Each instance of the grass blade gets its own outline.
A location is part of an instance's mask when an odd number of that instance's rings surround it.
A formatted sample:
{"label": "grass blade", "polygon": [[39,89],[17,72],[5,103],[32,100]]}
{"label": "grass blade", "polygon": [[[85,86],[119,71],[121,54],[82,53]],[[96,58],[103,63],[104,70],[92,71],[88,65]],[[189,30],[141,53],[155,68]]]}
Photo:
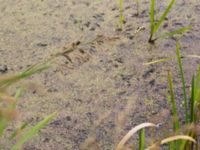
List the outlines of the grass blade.
{"label": "grass blade", "polygon": [[191,142],[196,143],[196,140],[189,136],[185,135],[178,135],[170,137],[169,137],[165,139],[164,138],[161,142],[161,145],[171,142],[178,140],[186,140]]}
{"label": "grass blade", "polygon": [[195,105],[194,107],[195,101],[195,81],[194,76],[193,74],[192,81],[191,86],[192,84],[191,89],[191,96],[190,109],[190,123],[193,123],[194,121],[195,116],[193,115],[195,115],[194,112]]}
{"label": "grass blade", "polygon": [[193,58],[200,58],[200,56],[198,55],[186,55],[186,57]]}
{"label": "grass blade", "polygon": [[146,150],[156,150],[154,149],[159,147],[158,146],[166,144],[179,140],[183,140],[186,141],[184,140],[189,141],[195,143],[196,143],[196,140],[189,136],[185,135],[175,135],[177,136],[172,136],[164,139],[159,142],[156,143],[145,149]]}
{"label": "grass blade", "polygon": [[16,92],[14,97],[15,101],[16,102],[12,104],[11,107],[13,109],[15,109],[17,105],[17,102],[20,96],[21,96],[22,90],[21,88],[18,88]]}
{"label": "grass blade", "polygon": [[119,0],[120,14],[120,28],[122,31],[123,27],[124,20],[123,11],[123,0]]}
{"label": "grass blade", "polygon": [[13,109],[0,107],[0,115],[1,113],[0,122],[0,135],[1,137],[5,129],[10,121],[16,119],[18,113],[17,110]]}
{"label": "grass blade", "polygon": [[161,24],[162,24],[165,19],[167,15],[170,11],[175,1],[176,0],[171,0],[171,1],[167,8],[163,14],[160,18],[158,22],[155,24],[154,31],[155,33],[159,28]]}
{"label": "grass blade", "polygon": [[7,104],[12,105],[16,104],[16,99],[4,93],[1,93],[0,91],[0,101],[5,102]]}
{"label": "grass blade", "polygon": [[21,134],[21,133],[28,125],[28,123],[26,122],[22,124],[20,128],[13,132],[9,138],[9,140],[12,140],[20,134]]}
{"label": "grass blade", "polygon": [[185,122],[188,123],[189,121],[188,106],[186,91],[186,86],[184,74],[182,64],[180,50],[180,43],[178,42],[176,42],[176,51],[177,59],[179,67],[180,75],[181,75],[182,87],[184,98],[185,115]]}
{"label": "grass blade", "polygon": [[159,63],[168,61],[173,59],[177,57],[175,56],[171,56],[173,57],[165,58],[161,59],[152,61],[147,63],[142,64],[144,65],[150,65]]}
{"label": "grass blade", "polygon": [[176,104],[175,99],[173,87],[172,77],[171,72],[168,72],[168,82],[170,90],[170,95],[172,107],[172,114],[174,118],[174,130],[175,132],[178,131],[179,127],[180,128],[178,116]]}
{"label": "grass blade", "polygon": [[22,139],[18,139],[20,140],[10,149],[13,150],[19,150],[23,144],[39,132],[39,130],[48,124],[57,114],[58,113],[54,113],[48,116],[40,122],[38,123],[34,126],[27,132],[20,138]]}
{"label": "grass blade", "polygon": [[[166,62],[175,58],[177,58],[177,56],[171,56],[171,57],[160,59],[145,63],[142,64],[144,65],[148,65],[146,66],[155,64],[159,63]],[[180,59],[185,58],[200,58],[200,56],[198,55],[185,55],[180,57],[182,58]],[[199,71],[199,80],[197,81],[200,81],[200,68]]]}
{"label": "grass blade", "polygon": [[8,119],[6,118],[1,118],[0,121],[0,135],[1,137],[4,131],[7,126],[8,122]]}
{"label": "grass blade", "polygon": [[131,137],[133,135],[138,131],[144,128],[149,127],[156,127],[158,126],[152,123],[143,123],[131,129],[122,139],[117,146],[116,150],[122,150],[125,144]]}
{"label": "grass blade", "polygon": [[[191,90],[190,106],[190,122],[191,124],[195,124],[196,123],[196,119],[197,117],[196,118],[195,107],[195,87],[196,89],[195,84],[195,79],[194,74],[192,77]],[[193,131],[192,131],[187,135],[189,135],[195,139],[197,139],[196,133]],[[189,143],[190,144],[186,144],[190,146],[188,147],[194,147],[194,145]]]}
{"label": "grass blade", "polygon": [[38,73],[44,70],[45,70],[51,66],[47,64],[37,64],[20,73],[16,75],[11,76],[3,77],[0,78],[0,90],[2,90],[6,88],[12,84],[20,80],[28,77],[32,75],[33,74]]}
{"label": "grass blade", "polygon": [[145,148],[145,129],[141,129],[143,130],[140,130],[139,137],[139,150],[144,150]]}
{"label": "grass blade", "polygon": [[189,27],[185,27],[178,29],[177,30],[165,33],[157,38],[158,40],[158,38],[162,38],[171,37],[178,34],[182,34],[187,31],[191,29],[193,27],[191,26],[187,26]]}
{"label": "grass blade", "polygon": [[197,76],[196,79],[194,92],[195,96],[195,103],[197,103],[200,97],[199,94],[199,92],[200,88],[199,90],[200,76],[200,65],[199,68],[197,72]]}
{"label": "grass blade", "polygon": [[155,0],[151,0],[151,4],[150,13],[150,36],[149,41],[151,41],[153,37],[154,32],[155,20],[154,16],[155,16],[154,12],[155,6]]}

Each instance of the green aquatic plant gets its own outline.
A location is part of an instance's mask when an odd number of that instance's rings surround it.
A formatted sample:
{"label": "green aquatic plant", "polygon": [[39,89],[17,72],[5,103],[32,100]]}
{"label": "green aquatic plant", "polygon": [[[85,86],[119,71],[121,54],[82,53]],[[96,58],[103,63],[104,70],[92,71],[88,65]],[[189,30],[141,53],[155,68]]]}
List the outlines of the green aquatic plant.
{"label": "green aquatic plant", "polygon": [[148,43],[154,43],[157,39],[169,37],[173,36],[177,34],[182,34],[186,31],[192,28],[191,27],[191,26],[181,28],[174,31],[169,32],[159,35],[161,36],[155,37],[154,37],[156,32],[158,31],[160,27],[163,23],[166,17],[169,13],[171,9],[175,2],[175,0],[171,0],[171,1],[168,6],[164,12],[158,20],[157,22],[155,16],[156,16],[155,9],[155,0],[151,0],[150,13],[150,36],[148,41],[150,42]]}
{"label": "green aquatic plant", "polygon": [[[6,129],[9,125],[10,123],[14,122],[17,118],[19,110],[17,108],[17,103],[19,98],[21,94],[21,89],[18,89],[14,97],[11,96],[6,92],[9,87],[15,83],[32,75],[36,73],[38,73],[50,67],[50,65],[46,64],[38,64],[29,68],[22,72],[15,75],[5,76],[1,76],[0,79],[0,138],[2,138]],[[47,125],[47,123],[53,119],[56,115],[58,113],[53,113],[45,118],[34,126],[30,127],[31,128],[27,131],[24,130],[27,129],[29,124],[27,123],[21,123],[21,127],[15,130],[11,134],[11,136],[7,139],[8,143],[13,143],[13,141],[17,141],[16,142],[12,147],[11,145],[11,150],[17,150],[21,149],[22,145],[38,133],[40,129]]]}

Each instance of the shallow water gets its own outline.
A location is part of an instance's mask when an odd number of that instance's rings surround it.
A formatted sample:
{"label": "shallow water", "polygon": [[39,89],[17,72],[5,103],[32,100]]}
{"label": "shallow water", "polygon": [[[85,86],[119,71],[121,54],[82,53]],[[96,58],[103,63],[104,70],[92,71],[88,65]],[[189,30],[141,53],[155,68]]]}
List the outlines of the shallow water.
{"label": "shallow water", "polygon": [[[83,148],[85,141],[93,142],[89,149],[113,149],[116,144],[127,131],[137,124],[148,121],[156,123],[165,123],[169,118],[169,108],[166,101],[167,81],[167,70],[171,69],[173,71],[174,81],[176,85],[178,104],[181,105],[180,98],[181,93],[180,82],[178,76],[176,60],[151,66],[144,66],[143,63],[162,58],[175,55],[175,42],[172,38],[166,39],[158,40],[154,46],[148,44],[149,28],[149,0],[141,0],[140,7],[140,14],[136,17],[136,2],[129,0],[124,0],[124,14],[126,22],[123,26],[123,31],[119,31],[119,9],[116,1],[68,0],[47,0],[32,0],[28,1],[24,0],[0,0],[0,57],[0,69],[6,66],[7,70],[0,73],[15,73],[24,69],[38,62],[41,62],[58,52],[62,52],[65,47],[69,47],[75,42],[79,41],[83,43],[90,41],[102,34],[100,41],[93,44],[82,45],[77,49],[68,55],[72,62],[64,57],[60,57],[54,60],[53,67],[45,72],[36,75],[25,81],[19,84],[27,89],[24,93],[19,103],[19,107],[22,112],[22,120],[28,120],[33,119],[33,123],[41,119],[48,114],[55,111],[59,111],[59,116],[43,130],[39,135],[24,146],[24,149],[28,150],[32,149],[37,150],[77,150]],[[200,5],[198,1],[193,0],[183,1],[185,0],[177,1],[164,24],[164,26],[157,34],[190,25],[194,27],[181,38],[182,54],[200,54],[199,48],[200,30],[200,19],[198,14],[200,13]],[[184,59],[183,62],[187,80],[189,85],[191,77],[191,73],[196,70],[199,60],[197,59]],[[157,6],[159,14],[166,8],[167,2],[164,4],[160,2]],[[145,29],[138,32],[139,28]]]}

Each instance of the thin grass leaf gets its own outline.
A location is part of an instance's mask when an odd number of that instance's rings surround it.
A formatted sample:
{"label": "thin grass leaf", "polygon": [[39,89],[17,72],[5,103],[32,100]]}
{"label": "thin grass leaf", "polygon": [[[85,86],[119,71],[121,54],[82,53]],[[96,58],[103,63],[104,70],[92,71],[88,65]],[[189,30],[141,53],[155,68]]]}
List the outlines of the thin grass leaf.
{"label": "thin grass leaf", "polygon": [[170,106],[171,104],[171,97],[168,93],[166,94],[167,102]]}
{"label": "thin grass leaf", "polygon": [[120,25],[121,31],[123,28],[124,19],[123,12],[123,0],[119,0],[120,14]]}
{"label": "thin grass leaf", "polygon": [[[194,74],[192,78],[191,89],[191,100],[190,104],[191,102],[190,106],[191,104],[190,109],[190,123],[195,123],[193,124],[194,126],[198,118],[195,109],[197,107],[198,101],[200,97],[199,85],[200,79],[200,66],[197,72],[197,76],[195,80],[194,76]],[[191,135],[190,136],[195,138],[196,140],[197,138],[195,131],[194,133],[193,130],[189,130],[188,132],[187,130],[187,135]],[[188,144],[188,142],[187,141],[183,141],[181,144],[180,149],[184,149]],[[195,128],[197,127],[192,127]]]}
{"label": "thin grass leaf", "polygon": [[20,73],[16,75],[5,77],[0,78],[0,90],[2,90],[6,88],[12,84],[20,80],[28,77],[32,75],[33,74],[38,73],[50,67],[50,65],[48,64],[37,64]]}
{"label": "thin grass leaf", "polygon": [[0,138],[2,136],[4,131],[7,126],[8,123],[8,119],[6,118],[1,118],[0,121]]}
{"label": "thin grass leaf", "polygon": [[170,143],[168,149],[169,150],[174,150],[174,143]]}
{"label": "thin grass leaf", "polygon": [[168,82],[170,90],[170,95],[172,107],[172,114],[175,120],[174,121],[174,131],[177,132],[179,130],[180,126],[178,116],[176,104],[175,99],[173,87],[172,77],[171,72],[168,72]]}
{"label": "thin grass leaf", "polygon": [[161,59],[152,61],[147,63],[142,64],[144,65],[150,65],[159,63],[164,62],[166,62],[175,58],[177,57],[175,56],[171,56],[173,57],[165,58]]}
{"label": "thin grass leaf", "polygon": [[194,92],[195,96],[195,103],[198,103],[198,101],[200,97],[199,93],[200,95],[200,86],[199,88],[200,84],[199,86],[200,82],[200,65],[199,68],[197,72],[197,76],[196,79]]}
{"label": "thin grass leaf", "polygon": [[18,88],[15,94],[14,98],[17,100],[18,100],[21,95],[22,91],[22,89],[20,88]]}
{"label": "thin grass leaf", "polygon": [[186,91],[186,86],[184,74],[182,64],[180,50],[180,43],[178,42],[176,42],[176,49],[177,61],[178,61],[180,76],[181,74],[182,87],[184,98],[185,115],[185,120],[187,124],[189,121],[188,106],[187,96]]}
{"label": "thin grass leaf", "polygon": [[27,132],[20,138],[22,139],[18,139],[20,140],[10,149],[13,150],[19,150],[23,144],[38,133],[40,129],[41,129],[49,123],[57,114],[58,113],[54,113],[48,116],[40,122],[38,123]]}
{"label": "thin grass leaf", "polygon": [[158,127],[158,126],[152,123],[143,123],[131,129],[122,139],[119,143],[116,148],[116,150],[122,150],[125,144],[131,137],[133,135],[138,131],[144,128],[149,127]]}
{"label": "thin grass leaf", "polygon": [[2,136],[5,130],[8,125],[9,122],[15,119],[18,113],[17,112],[15,109],[11,109],[5,108],[0,107],[0,115],[1,113],[0,122],[0,137]]}
{"label": "thin grass leaf", "polygon": [[187,26],[189,27],[185,27],[178,29],[177,30],[165,33],[157,38],[157,39],[162,38],[171,37],[178,34],[182,34],[187,31],[191,29],[193,27],[191,26]]}
{"label": "thin grass leaf", "polygon": [[139,135],[139,150],[144,150],[145,148],[145,129],[141,129]]}
{"label": "thin grass leaf", "polygon": [[175,135],[177,136],[172,136],[164,139],[159,142],[158,142],[147,148],[144,150],[153,150],[157,147],[161,145],[167,144],[178,140],[184,140],[189,141],[195,143],[196,143],[196,140],[189,136],[185,135]]}
{"label": "thin grass leaf", "polygon": [[[146,66],[155,64],[159,63],[166,62],[175,58],[177,58],[177,56],[173,56],[171,57],[165,58],[152,61],[151,62],[143,63],[143,65],[148,65]],[[185,58],[199,58],[200,60],[200,56],[198,55],[185,55],[180,57],[182,58],[180,59]],[[200,74],[199,76],[199,81],[200,79]]]}
{"label": "thin grass leaf", "polygon": [[193,123],[194,121],[195,115],[194,117],[195,113],[194,115],[195,101],[195,79],[193,74],[192,78],[192,82],[191,85],[192,85],[191,89],[191,93],[190,106],[190,123]]}
{"label": "thin grass leaf", "polygon": [[186,55],[186,57],[195,58],[200,58],[200,56],[198,55]]}
{"label": "thin grass leaf", "polygon": [[8,120],[12,120],[16,119],[18,115],[18,111],[15,109],[4,107],[0,106],[0,119],[5,118]]}
{"label": "thin grass leaf", "polygon": [[21,127],[14,132],[13,132],[9,138],[9,140],[12,140],[20,134],[28,125],[28,123],[26,122],[22,124]]}
{"label": "thin grass leaf", "polygon": [[6,103],[7,104],[16,104],[16,99],[4,93],[1,93],[0,91],[0,101],[2,101]]}
{"label": "thin grass leaf", "polygon": [[151,4],[150,13],[150,30],[151,28],[150,32],[150,36],[149,41],[151,41],[153,37],[154,33],[155,21],[154,15],[155,16],[154,12],[155,6],[155,0],[151,0]]}
{"label": "thin grass leaf", "polygon": [[6,128],[9,122],[12,121],[17,118],[18,114],[18,111],[14,109],[0,107],[0,116],[1,114],[0,119],[0,136],[2,136],[4,132],[4,131]]}
{"label": "thin grass leaf", "polygon": [[160,26],[164,21],[166,17],[170,11],[175,1],[176,0],[172,0],[163,14],[160,18],[158,22],[156,23],[154,29],[154,33],[158,30]]}
{"label": "thin grass leaf", "polygon": [[166,144],[170,142],[172,142],[178,140],[187,140],[191,142],[196,143],[196,140],[189,136],[185,135],[177,135],[175,136],[169,137],[164,139],[161,141],[161,145]]}
{"label": "thin grass leaf", "polygon": [[[179,146],[179,149],[182,150],[191,150],[189,149],[193,150],[194,149],[190,147],[192,146],[193,147],[194,146],[193,143],[190,142],[185,140],[182,140]],[[189,131],[187,131],[186,135],[187,135],[193,138],[194,139],[195,139],[194,136],[194,131],[193,133],[190,129]],[[197,144],[198,140],[197,142],[197,139],[195,144]]]}
{"label": "thin grass leaf", "polygon": [[18,88],[16,92],[14,97],[15,99],[15,104],[14,102],[11,106],[11,108],[15,109],[17,104],[17,102],[20,96],[21,96],[22,90],[21,88]]}

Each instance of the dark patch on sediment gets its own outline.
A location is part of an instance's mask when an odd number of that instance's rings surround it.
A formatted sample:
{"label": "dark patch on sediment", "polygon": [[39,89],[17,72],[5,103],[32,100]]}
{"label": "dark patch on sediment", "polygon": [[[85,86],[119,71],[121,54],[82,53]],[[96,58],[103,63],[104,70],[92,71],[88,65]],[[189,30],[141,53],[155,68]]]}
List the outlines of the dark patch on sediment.
{"label": "dark patch on sediment", "polygon": [[1,65],[0,63],[0,74],[2,74],[7,73],[8,69],[7,65]]}

